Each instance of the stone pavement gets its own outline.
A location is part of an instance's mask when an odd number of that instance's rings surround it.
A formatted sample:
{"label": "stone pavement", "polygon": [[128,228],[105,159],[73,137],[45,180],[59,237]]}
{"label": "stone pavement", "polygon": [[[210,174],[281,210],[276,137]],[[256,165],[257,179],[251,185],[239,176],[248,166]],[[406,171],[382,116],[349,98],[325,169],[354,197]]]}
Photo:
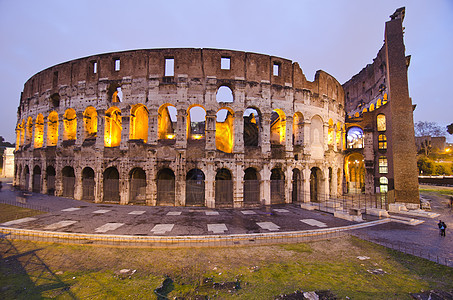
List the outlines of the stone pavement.
{"label": "stone pavement", "polygon": [[[336,218],[331,214],[323,212],[305,210],[296,205],[290,204],[268,207],[240,209],[211,209],[200,207],[157,207],[107,204],[102,203],[98,204],[59,197],[31,193],[24,198],[22,192],[12,190],[5,182],[0,193],[0,203],[10,203],[20,201],[25,205],[47,211],[45,214],[4,223],[1,227],[6,227],[51,232],[79,233],[105,235],[128,235],[140,237],[153,236],[171,237],[194,236],[258,234],[272,234],[288,232],[313,231],[340,228],[356,225],[356,223]],[[440,213],[440,217],[435,219],[415,217],[426,222],[416,226],[392,222],[388,222],[378,225],[355,229],[349,232],[362,238],[380,243],[387,243],[436,255],[453,260],[453,212],[447,207],[448,203],[446,198],[433,195],[423,195],[431,200],[432,211]],[[448,225],[446,238],[440,237],[437,228],[438,219],[445,221]],[[367,221],[375,221],[376,217],[366,216]]]}

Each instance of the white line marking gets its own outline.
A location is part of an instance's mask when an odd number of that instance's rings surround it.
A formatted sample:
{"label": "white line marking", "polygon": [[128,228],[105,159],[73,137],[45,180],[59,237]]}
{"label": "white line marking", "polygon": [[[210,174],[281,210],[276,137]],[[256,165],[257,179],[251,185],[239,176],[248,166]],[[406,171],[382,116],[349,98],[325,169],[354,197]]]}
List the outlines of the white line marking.
{"label": "white line marking", "polygon": [[98,214],[102,214],[112,211],[110,210],[106,210],[100,209],[102,210],[98,210],[91,212],[93,213]]}
{"label": "white line marking", "polygon": [[242,214],[247,215],[252,215],[256,214],[256,212],[248,210],[246,211],[241,211]]}
{"label": "white line marking", "polygon": [[169,232],[173,229],[174,225],[175,224],[157,224],[150,230],[155,234],[166,234],[164,233]]}
{"label": "white line marking", "polygon": [[289,211],[285,209],[273,209],[274,211],[282,213],[288,213]]}
{"label": "white line marking", "polygon": [[70,208],[69,208],[61,210],[61,211],[66,212],[70,212],[79,210],[82,208],[72,207]]}
{"label": "white line marking", "polygon": [[225,224],[207,224],[208,231],[212,231],[212,232],[217,234],[218,233],[223,233],[228,230]]}
{"label": "white line marking", "polygon": [[134,215],[140,215],[146,212],[147,211],[132,211],[127,214]]}
{"label": "white line marking", "polygon": [[46,230],[54,230],[65,227],[69,226],[73,224],[77,223],[77,221],[73,221],[70,220],[66,221],[62,221],[51,224],[43,228]]}
{"label": "white line marking", "polygon": [[181,215],[181,212],[175,211],[171,211],[166,214],[168,216],[177,216]]}
{"label": "white line marking", "polygon": [[327,224],[314,219],[302,219],[304,220],[299,220],[302,222],[311,226],[322,227],[320,228],[328,227]]}
{"label": "white line marking", "polygon": [[1,224],[2,225],[6,226],[19,224],[36,220],[38,218],[27,217],[25,218],[19,219],[6,222]]}
{"label": "white line marking", "polygon": [[120,227],[124,225],[124,223],[107,223],[95,229],[95,232],[100,233],[104,233],[108,231],[115,230]]}
{"label": "white line marking", "polygon": [[271,222],[257,222],[256,224],[262,228],[270,231],[276,231],[280,229],[281,228],[277,225]]}
{"label": "white line marking", "polygon": [[219,212],[215,211],[206,211],[205,214],[208,215],[219,215]]}

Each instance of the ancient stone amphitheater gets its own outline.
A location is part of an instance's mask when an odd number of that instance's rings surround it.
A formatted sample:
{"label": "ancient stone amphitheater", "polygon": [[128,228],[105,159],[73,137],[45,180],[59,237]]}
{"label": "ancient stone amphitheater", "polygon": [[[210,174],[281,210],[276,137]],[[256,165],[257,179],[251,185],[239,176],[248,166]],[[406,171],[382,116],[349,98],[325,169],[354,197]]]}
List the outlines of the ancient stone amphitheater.
{"label": "ancient stone amphitheater", "polygon": [[130,204],[220,207],[243,207],[283,203],[316,201],[342,192],[343,170],[343,148],[345,128],[344,90],[334,77],[322,71],[316,73],[314,81],[307,80],[298,64],[287,59],[260,54],[220,49],[148,49],[101,54],[74,60],[53,66],[34,75],[25,84],[18,111],[15,171],[15,184],[27,190],[98,202]]}

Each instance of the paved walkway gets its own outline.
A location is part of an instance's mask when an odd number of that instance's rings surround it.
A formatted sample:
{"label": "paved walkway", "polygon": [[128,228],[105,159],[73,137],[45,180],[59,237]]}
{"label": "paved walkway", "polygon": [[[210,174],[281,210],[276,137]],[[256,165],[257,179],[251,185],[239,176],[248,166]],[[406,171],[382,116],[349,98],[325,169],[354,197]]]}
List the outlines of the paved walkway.
{"label": "paved walkway", "polygon": [[[318,211],[309,211],[292,204],[252,209],[218,209],[179,207],[160,207],[102,204],[91,203],[83,201],[32,193],[24,198],[22,192],[12,190],[5,182],[0,193],[0,202],[9,203],[19,201],[26,205],[46,211],[49,213],[4,223],[1,227],[36,230],[44,232],[78,233],[115,236],[156,237],[213,236],[261,235],[294,232],[321,231],[356,226],[356,223],[336,218],[331,214]],[[416,218],[426,221],[422,224],[414,226],[393,222],[383,222],[382,224],[353,230],[354,234],[366,239],[414,250],[414,252],[421,251],[453,260],[453,214],[449,208],[447,198],[433,195],[423,195],[431,200],[432,211],[440,213],[439,219]],[[437,226],[438,219],[447,222],[447,237],[439,237]],[[375,217],[365,216],[367,222],[376,221]]]}

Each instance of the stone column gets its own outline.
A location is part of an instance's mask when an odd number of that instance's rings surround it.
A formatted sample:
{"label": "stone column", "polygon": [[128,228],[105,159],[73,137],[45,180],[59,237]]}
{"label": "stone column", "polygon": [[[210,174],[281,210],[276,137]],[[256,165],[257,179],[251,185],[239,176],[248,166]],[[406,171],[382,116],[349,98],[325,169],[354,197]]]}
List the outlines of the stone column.
{"label": "stone column", "polygon": [[47,116],[43,118],[43,123],[44,121],[43,128],[43,141],[42,148],[46,148],[47,146],[47,135],[48,127],[47,129],[48,125],[48,116]]}
{"label": "stone column", "polygon": [[328,148],[328,138],[329,124],[325,122],[323,124],[323,146],[325,152]]}
{"label": "stone column", "polygon": [[337,138],[336,140],[337,130],[336,125],[334,125],[333,128],[333,142],[332,140],[333,145],[333,149],[336,153],[337,151]]}
{"label": "stone column", "polygon": [[59,118],[58,127],[58,134],[57,147],[61,147],[63,143],[64,137],[64,115],[58,114],[58,120]]}
{"label": "stone column", "polygon": [[215,140],[215,133],[216,119],[216,115],[215,111],[211,110],[208,110],[206,116],[206,150],[214,150],[216,149]]}
{"label": "stone column", "polygon": [[244,175],[243,164],[241,163],[237,163],[236,166],[236,170],[234,178],[234,192],[233,196],[234,202],[234,208],[239,208],[243,207],[243,197]]}
{"label": "stone column", "polygon": [[186,125],[187,119],[187,113],[185,109],[178,109],[177,114],[177,118],[176,139],[176,148],[186,148],[187,146],[187,129]]}
{"label": "stone column", "polygon": [[74,199],[79,200],[83,200],[83,194],[82,175],[82,169],[80,168],[75,168],[74,166],[75,180]]}
{"label": "stone column", "polygon": [[285,142],[285,150],[288,152],[292,152],[293,150],[293,140],[292,133],[293,121],[293,117],[291,116],[287,116],[286,119],[286,128],[285,137],[286,135]]}
{"label": "stone column", "polygon": [[264,164],[262,169],[260,173],[262,180],[263,193],[263,197],[261,200],[262,204],[266,205],[270,205],[271,203],[271,191],[270,180],[271,172],[268,164]]}
{"label": "stone column", "polygon": [[95,198],[94,201],[96,203],[101,203],[103,199],[103,169],[102,171],[101,166],[100,164],[94,168],[95,172],[95,189],[94,194]]}
{"label": "stone column", "polygon": [[101,110],[97,110],[97,129],[96,137],[95,148],[99,150],[104,149],[104,144],[105,124],[105,110],[101,109],[103,110],[99,109]]}
{"label": "stone column", "polygon": [[310,170],[307,165],[302,171],[303,178],[302,180],[302,184],[303,194],[302,201],[305,203],[307,203],[311,201],[310,194],[310,180],[311,170]]}
{"label": "stone column", "polygon": [[215,166],[212,162],[208,162],[207,165],[207,172],[205,175],[205,196],[206,206],[209,208],[215,208],[215,191],[214,187],[215,183]]}
{"label": "stone column", "polygon": [[175,205],[178,206],[185,206],[186,192],[185,187],[185,172],[186,174],[185,165],[186,165],[185,160],[185,154],[184,152],[180,152],[176,158],[175,187],[176,191],[175,200]]}
{"label": "stone column", "polygon": [[234,136],[233,146],[234,144],[233,153],[243,153],[244,151],[244,142],[243,138],[244,126],[244,121],[243,117],[244,111],[240,110],[234,112],[234,124],[233,128]]}
{"label": "stone column", "polygon": [[84,138],[84,129],[83,122],[84,124],[83,116],[83,112],[76,112],[77,129],[76,136],[76,140],[75,145],[77,146],[81,146],[83,142]]}
{"label": "stone column", "polygon": [[287,166],[285,177],[285,203],[291,203],[292,201],[292,192],[293,188],[292,183],[292,168],[289,166]]}
{"label": "stone column", "polygon": [[128,145],[130,128],[130,109],[126,108],[122,108],[121,111],[122,125],[121,136],[120,149],[122,150],[126,150],[128,149]]}
{"label": "stone column", "polygon": [[153,108],[149,109],[148,129],[148,144],[155,145],[157,145],[158,129],[158,114],[157,109]]}
{"label": "stone column", "polygon": [[266,154],[271,152],[270,137],[270,131],[271,113],[262,113],[262,127],[263,125],[261,136],[261,145],[262,153]]}
{"label": "stone column", "polygon": [[303,135],[304,137],[303,142],[304,150],[304,154],[308,154],[311,148],[310,145],[311,137],[310,133],[311,121],[307,120],[306,119],[303,123]]}

